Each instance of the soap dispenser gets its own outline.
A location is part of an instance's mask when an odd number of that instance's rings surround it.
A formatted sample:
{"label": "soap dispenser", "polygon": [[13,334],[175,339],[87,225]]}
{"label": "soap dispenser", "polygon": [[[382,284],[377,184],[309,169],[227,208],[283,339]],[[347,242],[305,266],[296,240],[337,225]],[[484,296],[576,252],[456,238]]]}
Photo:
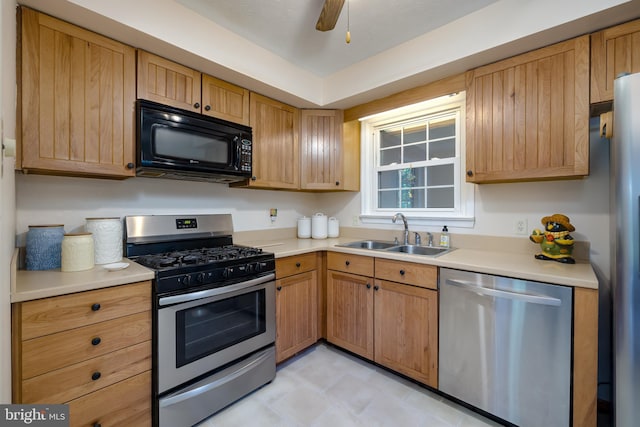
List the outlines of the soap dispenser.
{"label": "soap dispenser", "polygon": [[449,248],[450,246],[450,238],[447,226],[445,225],[442,230],[440,237],[440,246],[443,247]]}

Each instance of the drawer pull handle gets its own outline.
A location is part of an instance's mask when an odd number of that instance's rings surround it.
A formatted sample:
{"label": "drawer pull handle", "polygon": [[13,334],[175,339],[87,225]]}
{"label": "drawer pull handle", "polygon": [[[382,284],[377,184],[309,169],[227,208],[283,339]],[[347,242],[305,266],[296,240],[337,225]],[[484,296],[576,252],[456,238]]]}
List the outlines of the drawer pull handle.
{"label": "drawer pull handle", "polygon": [[371,284],[369,283],[367,283],[366,286],[367,289],[370,289],[371,288]]}
{"label": "drawer pull handle", "polygon": [[346,260],[348,261],[345,261],[345,265],[348,266],[350,265],[350,261]]}
{"label": "drawer pull handle", "polygon": [[300,262],[296,262],[295,266],[298,268],[300,268],[301,265]]}
{"label": "drawer pull handle", "polygon": [[281,291],[282,290],[282,286],[278,286],[276,289],[278,290],[276,291]]}
{"label": "drawer pull handle", "polygon": [[98,380],[101,376],[101,373],[97,371],[93,373],[91,377],[93,381],[94,381]]}
{"label": "drawer pull handle", "polygon": [[93,311],[97,311],[100,310],[101,306],[99,303],[95,303],[91,306],[91,310]]}
{"label": "drawer pull handle", "polygon": [[97,337],[96,337],[91,340],[91,344],[95,346],[99,345],[101,342],[101,338]]}
{"label": "drawer pull handle", "polygon": [[405,274],[405,270],[402,269],[399,271],[400,275],[404,276]]}

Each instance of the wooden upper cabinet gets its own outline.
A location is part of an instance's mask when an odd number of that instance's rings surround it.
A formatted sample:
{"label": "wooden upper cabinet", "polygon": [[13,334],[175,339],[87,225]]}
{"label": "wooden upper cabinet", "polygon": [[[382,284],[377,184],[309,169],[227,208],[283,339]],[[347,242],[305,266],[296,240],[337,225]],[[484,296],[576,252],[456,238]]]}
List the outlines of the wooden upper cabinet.
{"label": "wooden upper cabinet", "polygon": [[635,73],[640,72],[640,19],[626,23],[591,34],[591,103],[595,103],[613,100],[613,81],[620,73]]}
{"label": "wooden upper cabinet", "polygon": [[293,107],[252,92],[250,92],[250,122],[253,132],[253,176],[248,182],[249,187],[288,189],[299,189],[299,110]]}
{"label": "wooden upper cabinet", "polygon": [[26,171],[67,175],[81,175],[120,178],[135,176],[134,104],[135,100],[135,50],[131,47],[25,7],[19,7],[20,27],[18,57],[19,70],[18,75],[18,119],[20,131],[21,166]]}
{"label": "wooden upper cabinet", "polygon": [[210,116],[249,126],[249,91],[243,88],[205,74],[202,74],[202,113]]}
{"label": "wooden upper cabinet", "polygon": [[589,36],[583,36],[472,70],[467,72],[466,143],[467,181],[477,183],[542,180],[584,176],[589,174]]}
{"label": "wooden upper cabinet", "polygon": [[137,98],[144,99],[190,111],[201,112],[201,73],[192,69],[142,50],[137,50],[138,62]]}
{"label": "wooden upper cabinet", "polygon": [[342,132],[343,114],[342,110],[301,110],[301,188],[311,190],[333,190],[342,189],[344,183],[342,182],[343,162]]}

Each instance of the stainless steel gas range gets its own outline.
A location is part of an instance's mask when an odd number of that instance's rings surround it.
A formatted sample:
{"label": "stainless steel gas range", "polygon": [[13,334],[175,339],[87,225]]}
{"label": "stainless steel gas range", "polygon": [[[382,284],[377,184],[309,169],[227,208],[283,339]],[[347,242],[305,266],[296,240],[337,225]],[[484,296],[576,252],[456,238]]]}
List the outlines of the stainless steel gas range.
{"label": "stainless steel gas range", "polygon": [[232,217],[227,214],[213,215],[164,215],[130,216],[125,218],[126,256],[155,271],[153,331],[154,385],[154,424],[163,427],[191,426],[273,379],[275,375],[275,256],[256,248],[234,245],[232,241]]}

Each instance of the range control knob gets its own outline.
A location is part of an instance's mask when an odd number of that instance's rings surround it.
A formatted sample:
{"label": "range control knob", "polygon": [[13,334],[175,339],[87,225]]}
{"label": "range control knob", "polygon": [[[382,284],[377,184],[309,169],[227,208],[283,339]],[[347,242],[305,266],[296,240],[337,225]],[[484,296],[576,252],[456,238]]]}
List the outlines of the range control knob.
{"label": "range control knob", "polygon": [[198,273],[196,277],[196,282],[200,284],[203,284],[205,281],[205,273],[201,272],[202,273]]}
{"label": "range control knob", "polygon": [[181,278],[178,278],[178,282],[182,284],[184,286],[189,286],[191,283],[191,276],[189,275],[185,275]]}
{"label": "range control knob", "polygon": [[226,278],[232,278],[234,273],[234,271],[233,267],[227,267],[223,272],[223,277]]}

